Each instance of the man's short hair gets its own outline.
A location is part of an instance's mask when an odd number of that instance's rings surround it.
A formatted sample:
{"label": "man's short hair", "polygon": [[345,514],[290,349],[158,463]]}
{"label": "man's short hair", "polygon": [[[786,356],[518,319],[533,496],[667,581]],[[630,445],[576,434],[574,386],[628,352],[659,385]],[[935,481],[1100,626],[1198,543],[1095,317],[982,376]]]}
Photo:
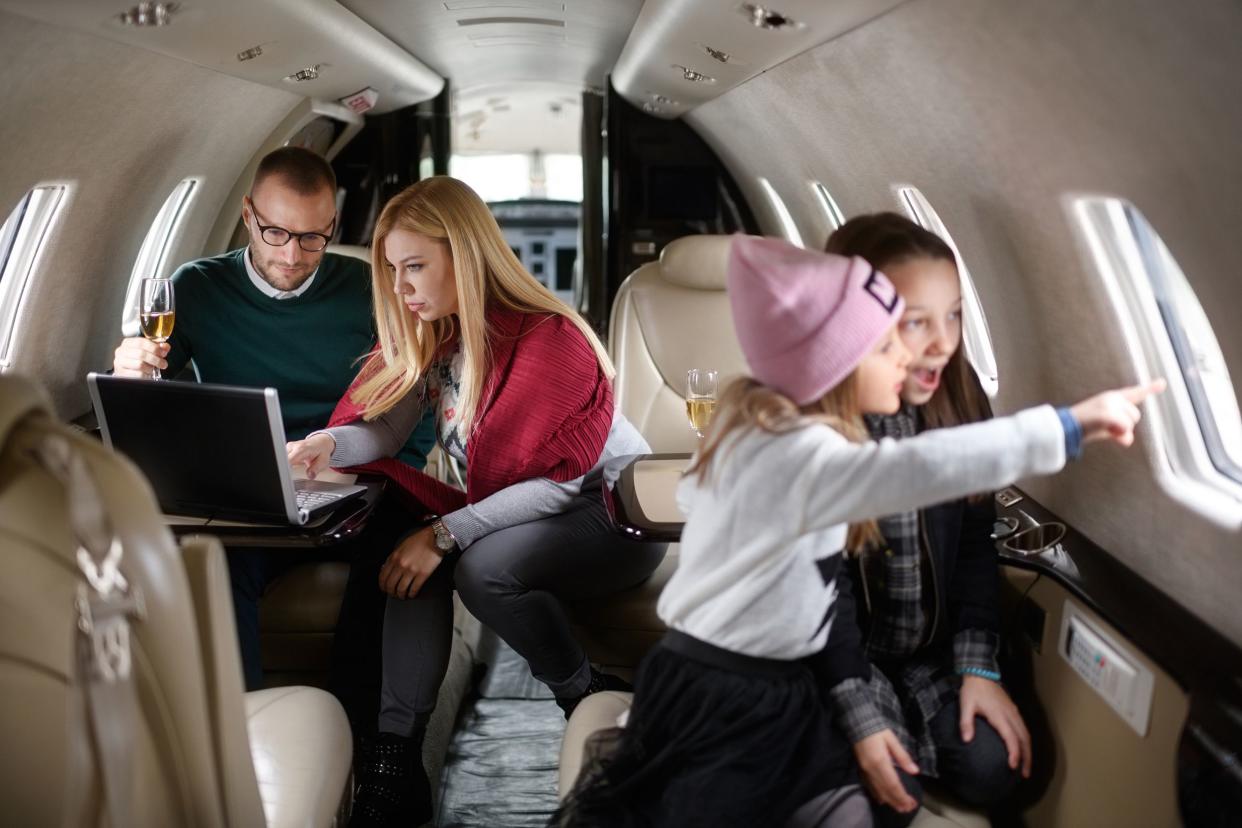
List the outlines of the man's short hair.
{"label": "man's short hair", "polygon": [[312,196],[325,189],[332,194],[336,194],[336,178],[331,166],[324,158],[310,150],[299,147],[282,147],[267,154],[259,163],[252,185],[252,192],[268,177],[277,177],[286,186],[303,196]]}

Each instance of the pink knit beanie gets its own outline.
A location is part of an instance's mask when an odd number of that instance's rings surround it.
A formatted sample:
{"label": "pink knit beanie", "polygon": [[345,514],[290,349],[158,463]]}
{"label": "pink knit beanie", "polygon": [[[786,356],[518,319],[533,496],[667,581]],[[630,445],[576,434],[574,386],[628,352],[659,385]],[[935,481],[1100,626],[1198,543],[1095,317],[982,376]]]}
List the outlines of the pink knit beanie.
{"label": "pink knit beanie", "polygon": [[734,236],[728,262],[727,285],[737,337],[754,378],[803,405],[815,401],[846,378],[903,313],[904,303],[888,279],[864,260],[805,250],[781,240],[741,235]]}

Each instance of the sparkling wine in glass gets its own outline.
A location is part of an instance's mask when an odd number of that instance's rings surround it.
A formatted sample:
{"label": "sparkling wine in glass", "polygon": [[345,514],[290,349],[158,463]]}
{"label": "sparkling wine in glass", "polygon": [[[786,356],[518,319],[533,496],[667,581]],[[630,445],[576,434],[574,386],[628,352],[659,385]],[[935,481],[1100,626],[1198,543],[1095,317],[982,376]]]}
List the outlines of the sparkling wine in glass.
{"label": "sparkling wine in glass", "polygon": [[687,383],[686,410],[692,427],[698,437],[702,438],[710,422],[716,404],[718,385],[718,373],[714,370],[692,368],[687,371]]}
{"label": "sparkling wine in glass", "polygon": [[[152,342],[163,343],[167,341],[173,332],[175,317],[175,309],[173,285],[171,279],[155,278],[143,278],[141,284],[139,316],[141,328],[144,337]],[[155,367],[152,374],[153,379],[162,379],[160,369]]]}

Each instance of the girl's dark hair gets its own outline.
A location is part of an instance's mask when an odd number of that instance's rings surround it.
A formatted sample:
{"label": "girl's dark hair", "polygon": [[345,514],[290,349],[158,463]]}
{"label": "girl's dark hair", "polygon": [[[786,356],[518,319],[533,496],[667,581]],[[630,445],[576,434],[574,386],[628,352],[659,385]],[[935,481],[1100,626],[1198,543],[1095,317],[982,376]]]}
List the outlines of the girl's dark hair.
{"label": "girl's dark hair", "polygon": [[[859,256],[880,271],[916,258],[948,261],[956,267],[954,252],[943,239],[903,216],[891,211],[855,217],[844,224],[829,237],[825,246],[825,252],[848,256]],[[965,357],[963,343],[951,356],[942,374],[942,383],[930,400],[920,408],[920,418],[924,428],[946,427],[989,419],[992,415],[991,406],[975,372]]]}

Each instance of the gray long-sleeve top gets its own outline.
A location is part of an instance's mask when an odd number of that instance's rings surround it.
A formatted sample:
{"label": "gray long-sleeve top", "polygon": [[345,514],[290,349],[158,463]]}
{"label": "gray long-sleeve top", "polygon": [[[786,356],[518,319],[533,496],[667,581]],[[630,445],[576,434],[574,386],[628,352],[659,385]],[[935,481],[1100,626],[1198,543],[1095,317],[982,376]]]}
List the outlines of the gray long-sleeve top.
{"label": "gray long-sleeve top", "polygon": [[[597,490],[606,479],[610,481],[631,455],[650,453],[650,446],[629,421],[617,410],[600,458],[584,476],[569,481],[558,482],[542,477],[519,482],[498,491],[478,502],[442,516],[442,521],[463,550],[479,539],[501,529],[565,512],[575,498],[588,491]],[[358,422],[325,430],[337,443],[329,461],[332,467],[348,467],[395,455],[404,443],[422,415],[421,395],[415,389],[388,412],[369,422]],[[462,463],[466,460],[463,446],[456,440],[445,446],[443,429],[439,429],[442,447]]]}

